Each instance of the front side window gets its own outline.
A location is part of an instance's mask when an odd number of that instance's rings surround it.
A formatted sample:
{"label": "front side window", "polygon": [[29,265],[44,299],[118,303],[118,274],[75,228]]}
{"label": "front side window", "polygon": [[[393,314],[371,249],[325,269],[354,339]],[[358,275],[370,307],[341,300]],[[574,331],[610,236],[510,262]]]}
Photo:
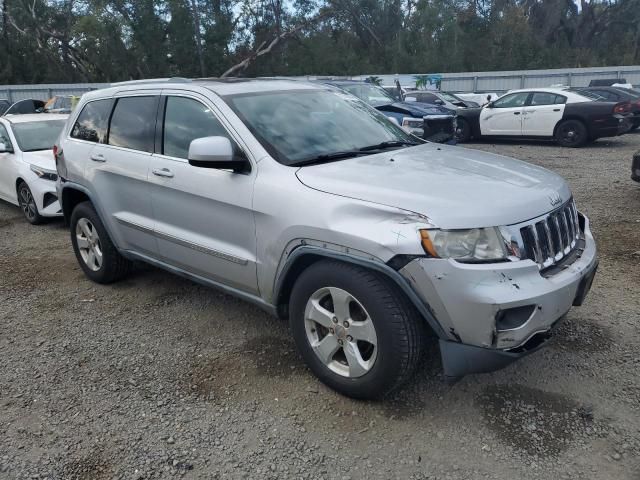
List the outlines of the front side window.
{"label": "front side window", "polygon": [[111,110],[112,103],[112,99],[105,99],[90,102],[86,104],[76,121],[71,132],[71,137],[76,139],[99,143],[106,143],[108,121]]}
{"label": "front side window", "polygon": [[333,155],[337,152],[352,151],[383,142],[400,142],[414,144],[420,141],[411,136],[384,116],[353,96],[338,91],[328,90],[298,90],[296,91],[277,91],[231,95],[223,98],[270,153],[278,162],[288,165],[311,160],[323,155]]}
{"label": "front side window", "polygon": [[169,156],[186,159],[188,158],[188,152],[191,141],[198,138],[213,136],[220,136],[229,137],[225,129],[207,106],[193,99],[181,97],[167,97],[166,102],[163,135],[163,142],[162,153]]}
{"label": "front side window", "polygon": [[111,119],[108,137],[108,144],[115,146],[152,153],[154,149],[154,142],[158,97],[154,96],[140,96],[118,98]]}
{"label": "front side window", "polygon": [[49,120],[45,121],[23,122],[13,124],[12,129],[18,145],[21,151],[26,152],[52,149],[54,144],[58,138],[65,124],[65,120]]}
{"label": "front side window", "polygon": [[2,143],[7,147],[11,147],[11,142],[7,131],[4,125],[0,124],[0,143]]}
{"label": "front side window", "polygon": [[522,93],[516,93],[507,95],[493,102],[493,108],[515,108],[524,106],[529,94],[527,91]]}

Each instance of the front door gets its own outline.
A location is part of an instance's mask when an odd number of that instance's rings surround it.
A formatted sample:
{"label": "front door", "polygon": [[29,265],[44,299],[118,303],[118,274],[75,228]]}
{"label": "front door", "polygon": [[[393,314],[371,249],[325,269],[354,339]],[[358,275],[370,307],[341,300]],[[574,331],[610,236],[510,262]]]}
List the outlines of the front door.
{"label": "front door", "polygon": [[524,106],[529,95],[528,91],[506,95],[493,102],[490,107],[488,106],[483,107],[480,114],[480,127],[482,136],[518,136],[522,135],[522,114]]}
{"label": "front door", "polygon": [[566,97],[554,93],[544,92],[533,93],[523,111],[522,130],[524,136],[535,136],[552,137],[557,123],[562,119],[565,107]]}
{"label": "front door", "polygon": [[[0,153],[0,198],[13,202],[17,202],[17,197],[15,183],[16,174],[15,155],[9,152]],[[11,148],[13,146],[6,127],[0,122],[0,143],[4,143],[7,148]]]}
{"label": "front door", "polygon": [[189,146],[193,139],[210,136],[225,136],[231,139],[237,151],[241,151],[220,120],[215,108],[209,100],[194,94],[163,92],[161,112],[164,108],[164,120],[160,134],[160,153],[152,157],[149,178],[159,252],[165,262],[203,277],[252,294],[257,293],[255,222],[252,207],[253,186],[256,174],[255,168],[247,174],[208,168],[196,167],[189,164],[187,157]]}

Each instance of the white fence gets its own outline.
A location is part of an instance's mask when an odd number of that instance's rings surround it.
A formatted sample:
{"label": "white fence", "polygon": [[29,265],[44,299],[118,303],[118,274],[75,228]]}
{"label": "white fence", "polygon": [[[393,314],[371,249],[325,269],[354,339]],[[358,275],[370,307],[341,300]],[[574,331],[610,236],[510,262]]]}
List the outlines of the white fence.
{"label": "white fence", "polygon": [[[620,66],[613,67],[579,68],[544,70],[451,73],[441,74],[441,89],[445,91],[458,92],[493,92],[500,93],[513,89],[535,87],[543,87],[559,84],[579,87],[588,85],[591,80],[607,78],[617,78],[624,79],[631,84],[640,85],[640,66]],[[6,98],[12,102],[29,98],[45,100],[55,95],[77,95],[110,85],[103,83],[83,84],[53,84],[31,85],[16,85],[0,86],[0,98]],[[416,77],[425,74],[373,74],[344,77],[343,78],[364,79],[372,75],[381,79],[384,85],[393,85],[396,78],[404,86],[415,86]],[[309,76],[295,78],[317,79],[327,77]]]}

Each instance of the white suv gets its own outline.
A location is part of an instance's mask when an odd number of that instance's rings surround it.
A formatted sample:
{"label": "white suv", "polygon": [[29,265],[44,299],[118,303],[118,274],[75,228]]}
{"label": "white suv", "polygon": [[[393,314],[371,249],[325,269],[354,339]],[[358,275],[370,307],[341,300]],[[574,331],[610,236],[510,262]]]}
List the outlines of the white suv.
{"label": "white suv", "polygon": [[576,210],[568,185],[557,174],[516,160],[462,148],[428,143],[412,136],[352,95],[315,83],[278,80],[175,80],[126,83],[85,95],[64,130],[57,150],[58,188],[76,256],[87,277],[106,284],[127,274],[133,260],[141,260],[246,299],[289,321],[293,338],[309,367],[324,382],[347,395],[362,398],[379,397],[408,379],[418,364],[427,333],[439,339],[445,375],[450,378],[499,368],[538,348],[571,306],[581,304],[591,284],[597,263],[596,249],[587,218]]}

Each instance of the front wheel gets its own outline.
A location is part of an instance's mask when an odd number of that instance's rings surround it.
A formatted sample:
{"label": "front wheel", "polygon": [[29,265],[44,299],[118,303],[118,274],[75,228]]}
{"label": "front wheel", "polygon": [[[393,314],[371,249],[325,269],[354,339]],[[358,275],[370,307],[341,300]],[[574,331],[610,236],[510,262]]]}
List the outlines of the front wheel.
{"label": "front wheel", "polygon": [[557,142],[560,146],[572,148],[580,147],[586,144],[589,139],[587,128],[580,120],[565,120],[558,125],[555,136]]}
{"label": "front wheel", "polygon": [[411,377],[421,356],[423,344],[422,320],[414,308],[397,288],[381,275],[357,266],[335,261],[321,261],[312,265],[300,275],[292,291],[290,307],[290,324],[295,341],[307,365],[318,378],[330,387],[347,396],[364,399],[379,398],[399,386]]}
{"label": "front wheel", "polygon": [[18,187],[18,198],[19,204],[27,221],[35,226],[44,222],[44,218],[40,215],[33,195],[28,185],[23,180]]}

